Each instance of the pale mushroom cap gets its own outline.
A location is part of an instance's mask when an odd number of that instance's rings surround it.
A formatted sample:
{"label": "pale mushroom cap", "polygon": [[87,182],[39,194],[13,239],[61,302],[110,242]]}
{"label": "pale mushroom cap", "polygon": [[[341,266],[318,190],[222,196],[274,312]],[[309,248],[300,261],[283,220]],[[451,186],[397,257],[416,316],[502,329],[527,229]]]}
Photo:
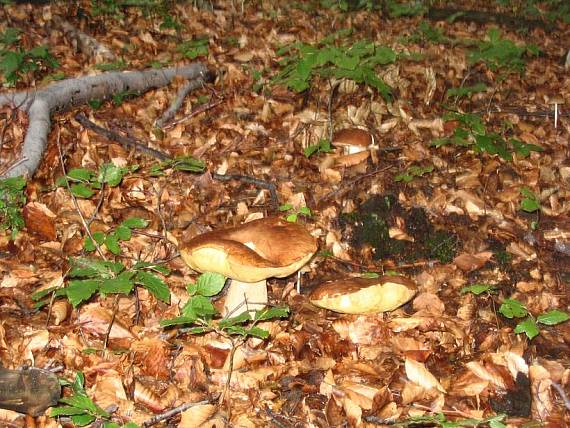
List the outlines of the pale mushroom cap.
{"label": "pale mushroom cap", "polygon": [[374,142],[371,134],[365,130],[357,128],[348,128],[337,131],[333,134],[332,144],[338,147],[342,147],[347,154],[351,154],[366,150]]}
{"label": "pale mushroom cap", "polygon": [[308,262],[317,249],[316,239],[300,224],[288,222],[278,217],[271,217],[252,221],[235,227],[213,231],[196,237],[184,244],[180,250],[182,258],[193,269],[200,272],[214,272],[222,274],[229,278],[244,282],[256,282],[272,277],[285,277],[295,272]]}
{"label": "pale mushroom cap", "polygon": [[386,275],[378,278],[348,278],[340,280],[327,282],[316,288],[311,294],[309,298],[312,304],[319,307],[342,313],[355,314],[364,314],[391,311],[408,302],[415,294],[417,290],[416,284],[407,277]]}

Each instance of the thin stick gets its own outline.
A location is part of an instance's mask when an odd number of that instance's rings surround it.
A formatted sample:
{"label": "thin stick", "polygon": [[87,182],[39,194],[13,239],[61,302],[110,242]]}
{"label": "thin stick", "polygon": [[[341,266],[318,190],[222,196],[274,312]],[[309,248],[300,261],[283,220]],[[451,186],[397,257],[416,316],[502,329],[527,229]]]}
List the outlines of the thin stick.
{"label": "thin stick", "polygon": [[201,405],[205,405],[211,403],[207,400],[197,402],[189,403],[185,403],[164,412],[156,415],[152,417],[146,421],[141,425],[144,427],[149,427],[156,424],[160,422],[171,418],[181,413],[190,408]]}
{"label": "thin stick", "polygon": [[163,114],[160,118],[156,120],[155,124],[158,128],[162,128],[164,124],[172,119],[176,113],[181,107],[184,100],[189,93],[194,90],[198,88],[203,87],[204,83],[201,79],[188,81],[179,91],[174,101],[171,105]]}
{"label": "thin stick", "polygon": [[167,130],[173,127],[190,119],[195,116],[212,108],[222,103],[224,100],[221,98],[213,102],[209,102],[196,107],[191,113],[184,117],[169,124],[162,127],[163,130]]}
{"label": "thin stick", "polygon": [[128,148],[135,148],[136,150],[163,161],[171,159],[170,157],[162,152],[158,151],[138,142],[133,138],[121,135],[111,130],[99,126],[90,120],[83,114],[79,113],[74,117],[82,126],[95,132],[111,141],[114,141]]}

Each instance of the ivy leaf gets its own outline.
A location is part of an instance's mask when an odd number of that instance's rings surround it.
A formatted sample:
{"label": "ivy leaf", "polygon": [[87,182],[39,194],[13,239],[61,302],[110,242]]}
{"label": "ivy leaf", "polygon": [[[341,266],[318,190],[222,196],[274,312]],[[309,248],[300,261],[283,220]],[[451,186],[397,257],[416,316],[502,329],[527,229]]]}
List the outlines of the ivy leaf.
{"label": "ivy leaf", "polygon": [[537,317],[537,322],[547,325],[555,325],[566,321],[570,319],[570,315],[566,312],[555,309],[542,314]]}

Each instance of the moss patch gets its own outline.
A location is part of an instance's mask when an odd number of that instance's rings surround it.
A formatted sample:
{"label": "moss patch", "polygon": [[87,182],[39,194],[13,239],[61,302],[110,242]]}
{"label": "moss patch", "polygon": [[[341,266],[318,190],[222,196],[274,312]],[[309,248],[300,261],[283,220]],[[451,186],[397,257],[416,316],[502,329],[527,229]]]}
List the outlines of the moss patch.
{"label": "moss patch", "polygon": [[[358,250],[368,247],[373,248],[373,259],[393,259],[399,262],[413,262],[419,260],[431,260],[436,259],[444,263],[450,263],[455,256],[459,245],[458,238],[452,233],[435,227],[430,221],[424,209],[416,207],[409,210],[404,210],[393,195],[374,196],[365,202],[354,212],[340,215],[340,223],[346,233],[350,234],[353,247]],[[402,220],[405,227],[405,232],[415,240],[413,241],[390,239],[389,232],[390,227],[396,227],[398,218]]]}

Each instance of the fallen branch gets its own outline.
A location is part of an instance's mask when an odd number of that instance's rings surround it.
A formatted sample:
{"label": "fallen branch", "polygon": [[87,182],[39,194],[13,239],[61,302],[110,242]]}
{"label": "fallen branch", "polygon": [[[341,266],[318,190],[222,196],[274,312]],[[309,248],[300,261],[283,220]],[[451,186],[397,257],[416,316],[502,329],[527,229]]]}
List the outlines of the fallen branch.
{"label": "fallen branch", "polygon": [[[78,114],[75,117],[78,122],[85,127],[110,140],[118,143],[127,148],[134,148],[161,161],[165,161],[174,160],[169,155],[160,151],[151,148],[129,137],[117,133],[109,129],[101,127],[92,122],[84,114]],[[237,174],[226,174],[210,173],[213,179],[224,182],[234,180],[243,182],[248,184],[252,184],[257,187],[265,189],[269,191],[271,200],[272,208],[277,211],[279,204],[277,189],[274,183],[264,180],[249,176]]]}
{"label": "fallen branch", "polygon": [[111,62],[116,61],[116,56],[108,47],[102,44],[92,37],[76,28],[63,18],[59,16],[55,15],[52,18],[53,23],[62,30],[65,34],[79,50],[95,60],[97,62]]}
{"label": "fallen branch", "polygon": [[154,416],[149,419],[142,424],[143,427],[149,427],[158,423],[164,420],[169,419],[191,408],[192,407],[210,404],[210,402],[206,400],[190,403],[185,403],[162,413]]}
{"label": "fallen branch", "polygon": [[206,66],[200,63],[194,63],[186,66],[167,68],[167,69],[124,72],[112,72],[60,81],[36,91],[23,91],[4,94],[0,94],[0,106],[11,105],[27,113],[29,118],[29,125],[22,149],[21,158],[26,160],[8,170],[0,177],[25,176],[32,176],[38,167],[47,144],[47,139],[51,124],[50,116],[55,111],[64,110],[87,102],[94,99],[106,99],[115,94],[126,91],[135,91],[141,93],[164,86],[171,82],[174,77],[178,76],[191,80],[205,80],[209,78]]}
{"label": "fallen branch", "polygon": [[160,118],[156,120],[155,124],[158,128],[162,128],[165,124],[173,118],[176,113],[181,107],[184,100],[189,93],[194,90],[202,86],[202,82],[197,80],[193,80],[186,83],[179,91],[174,101],[171,105],[163,114]]}

